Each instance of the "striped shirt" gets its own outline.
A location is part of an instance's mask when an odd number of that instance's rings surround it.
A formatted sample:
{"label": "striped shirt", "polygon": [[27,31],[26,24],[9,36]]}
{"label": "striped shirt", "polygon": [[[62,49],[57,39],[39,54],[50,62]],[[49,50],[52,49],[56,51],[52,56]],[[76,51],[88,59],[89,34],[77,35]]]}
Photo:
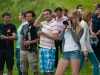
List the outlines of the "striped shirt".
{"label": "striped shirt", "polygon": [[[55,20],[53,19],[49,22],[45,21],[41,22],[42,27],[42,31],[49,34],[58,33],[58,26]],[[51,48],[55,49],[55,44],[54,39],[47,38],[46,36],[41,36],[40,39],[40,45],[39,46],[44,48],[48,48],[51,49]]]}

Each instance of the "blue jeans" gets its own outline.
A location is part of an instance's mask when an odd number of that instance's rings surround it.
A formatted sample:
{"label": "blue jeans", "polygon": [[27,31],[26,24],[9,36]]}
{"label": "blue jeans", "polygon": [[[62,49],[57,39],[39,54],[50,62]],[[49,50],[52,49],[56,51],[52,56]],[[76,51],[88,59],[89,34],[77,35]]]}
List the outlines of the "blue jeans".
{"label": "blue jeans", "polygon": [[18,71],[18,75],[22,75],[22,73],[20,67],[20,48],[16,48],[16,63]]}
{"label": "blue jeans", "polygon": [[[99,62],[94,53],[95,52],[92,52],[88,53],[88,59],[92,62],[93,68],[93,75],[99,75]],[[80,62],[80,66],[79,71],[82,69],[85,57],[84,56],[83,51],[82,54]]]}

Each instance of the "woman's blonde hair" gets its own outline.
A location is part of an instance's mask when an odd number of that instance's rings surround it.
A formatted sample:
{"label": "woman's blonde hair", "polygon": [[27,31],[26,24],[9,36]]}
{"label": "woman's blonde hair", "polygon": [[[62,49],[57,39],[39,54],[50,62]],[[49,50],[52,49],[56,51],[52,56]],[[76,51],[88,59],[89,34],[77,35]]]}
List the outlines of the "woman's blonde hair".
{"label": "woman's blonde hair", "polygon": [[92,12],[90,10],[86,10],[83,14],[82,18],[86,23],[87,21],[89,16],[92,16]]}
{"label": "woman's blonde hair", "polygon": [[72,13],[74,20],[74,24],[73,25],[75,32],[75,33],[77,36],[80,31],[82,27],[81,26],[79,20],[79,14],[75,11],[72,12]]}

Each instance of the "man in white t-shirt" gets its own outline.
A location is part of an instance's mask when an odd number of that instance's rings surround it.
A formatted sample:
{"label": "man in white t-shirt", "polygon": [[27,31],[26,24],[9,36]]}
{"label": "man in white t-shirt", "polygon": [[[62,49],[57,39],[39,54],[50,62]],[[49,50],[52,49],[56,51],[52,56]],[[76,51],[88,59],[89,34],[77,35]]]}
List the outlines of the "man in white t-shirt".
{"label": "man in white t-shirt", "polygon": [[[55,40],[59,39],[58,38],[58,26],[55,20],[56,19],[53,19],[52,15],[52,11],[50,9],[47,9],[43,10],[43,11],[37,19],[34,24],[34,26],[38,27],[42,26],[42,27],[41,31],[38,31],[38,35],[40,36],[40,45],[39,43],[40,48],[39,52],[40,64],[40,71],[44,73],[44,75],[54,75],[54,71],[55,61],[55,50],[56,52],[55,48],[56,50],[55,45],[54,39]],[[43,17],[47,20],[46,21],[40,22],[40,20],[41,20],[43,16],[45,16]]]}

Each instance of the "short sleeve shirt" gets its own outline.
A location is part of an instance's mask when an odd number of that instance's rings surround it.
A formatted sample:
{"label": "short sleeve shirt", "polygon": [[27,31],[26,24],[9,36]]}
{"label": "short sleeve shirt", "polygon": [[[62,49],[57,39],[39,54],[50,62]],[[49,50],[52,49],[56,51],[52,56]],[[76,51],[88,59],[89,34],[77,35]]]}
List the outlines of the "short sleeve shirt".
{"label": "short sleeve shirt", "polygon": [[[29,39],[27,37],[29,36],[27,34],[29,26],[31,25],[27,24],[23,26],[21,30],[21,35],[25,38],[22,40],[27,41]],[[35,40],[33,39],[39,38],[37,34],[38,28],[34,27],[32,22],[31,27],[31,40]],[[37,47],[37,43],[35,43],[31,44],[32,49],[31,47],[32,51],[35,50],[36,52]],[[22,50],[27,51],[28,51],[28,47],[26,47],[23,43],[22,48]]]}
{"label": "short sleeve shirt", "polygon": [[[16,29],[15,25],[14,25],[10,23],[10,24],[7,25],[3,24],[0,25],[0,29],[1,35],[10,36],[12,36],[12,33],[15,33],[16,35]],[[1,42],[0,43],[0,47],[3,48],[14,48],[14,45],[13,40],[9,40],[5,39],[6,40],[0,40]]]}
{"label": "short sleeve shirt", "polygon": [[[41,22],[42,27],[42,31],[49,34],[58,33],[58,26],[55,20],[53,19],[49,22],[45,21]],[[55,43],[53,39],[48,38],[45,36],[41,36],[40,39],[40,45],[39,46],[44,48],[48,48],[51,49],[51,48],[55,49]]]}
{"label": "short sleeve shirt", "polygon": [[[94,15],[92,19],[92,31],[96,33],[100,30],[100,18],[98,18],[98,15]],[[100,36],[97,37],[100,38]]]}

